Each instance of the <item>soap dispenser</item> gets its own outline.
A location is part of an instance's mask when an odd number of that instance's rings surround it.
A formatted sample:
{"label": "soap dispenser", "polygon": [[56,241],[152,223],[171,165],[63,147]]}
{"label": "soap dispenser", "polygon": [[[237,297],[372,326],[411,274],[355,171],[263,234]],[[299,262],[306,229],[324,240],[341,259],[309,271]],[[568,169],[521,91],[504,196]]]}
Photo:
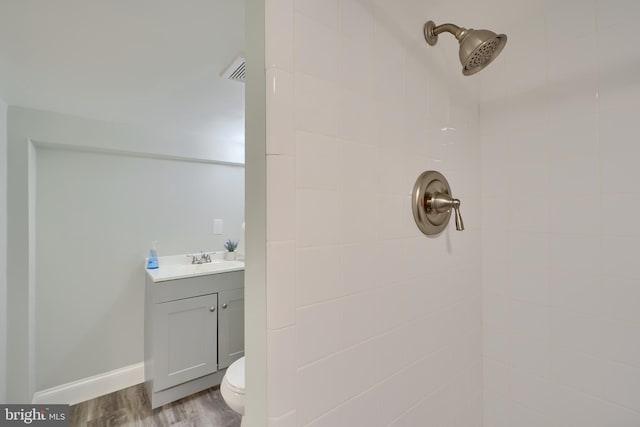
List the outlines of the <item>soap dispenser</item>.
{"label": "soap dispenser", "polygon": [[152,246],[150,250],[150,253],[147,264],[147,269],[158,269],[159,267],[158,259],[157,254],[157,249],[156,247],[157,241],[153,241]]}

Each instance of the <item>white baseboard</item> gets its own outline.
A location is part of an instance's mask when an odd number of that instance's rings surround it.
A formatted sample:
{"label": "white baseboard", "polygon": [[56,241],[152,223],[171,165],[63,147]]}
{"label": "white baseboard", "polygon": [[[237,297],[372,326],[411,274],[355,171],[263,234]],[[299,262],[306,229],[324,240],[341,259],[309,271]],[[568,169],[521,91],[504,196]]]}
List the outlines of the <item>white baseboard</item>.
{"label": "white baseboard", "polygon": [[40,391],[34,393],[32,404],[68,404],[72,405],[125,388],[144,382],[144,362],[131,365],[118,369]]}

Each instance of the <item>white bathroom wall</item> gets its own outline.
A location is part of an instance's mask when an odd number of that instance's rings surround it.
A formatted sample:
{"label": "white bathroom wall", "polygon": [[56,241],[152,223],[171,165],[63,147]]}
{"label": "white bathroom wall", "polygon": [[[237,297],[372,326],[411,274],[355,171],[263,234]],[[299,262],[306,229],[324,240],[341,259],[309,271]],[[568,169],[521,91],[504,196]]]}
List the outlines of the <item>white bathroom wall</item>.
{"label": "white bathroom wall", "polygon": [[[151,241],[158,240],[159,256],[206,250],[223,250],[224,240],[239,239],[244,212],[244,166],[216,163],[214,159],[194,156],[192,141],[186,138],[151,149],[155,137],[130,127],[53,113],[10,107],[9,123],[11,152],[9,158],[12,182],[9,189],[14,191],[11,207],[17,216],[21,208],[34,211],[35,216],[25,240],[12,227],[13,239],[9,239],[13,259],[30,264],[33,274],[19,269],[20,263],[11,264],[12,278],[8,286],[13,290],[11,334],[32,315],[35,331],[34,365],[29,373],[33,389],[31,393],[143,362],[144,258],[148,255]],[[21,182],[35,189],[30,207],[17,202]],[[16,375],[8,382],[12,400],[17,400],[16,393],[29,381]],[[26,240],[36,245],[27,249],[35,256],[23,261],[17,248]],[[18,160],[31,143],[34,157],[25,166]],[[224,219],[223,235],[213,235],[213,218]],[[30,299],[36,300],[33,312],[15,310]],[[28,358],[23,349],[11,348],[13,357]],[[26,280],[35,280],[33,292],[25,296]],[[10,224],[18,221],[10,217]]]}
{"label": "white bathroom wall", "polygon": [[6,361],[7,349],[6,345],[7,339],[7,317],[6,313],[7,305],[7,263],[7,170],[7,104],[0,98],[0,402],[5,402],[6,396]]}
{"label": "white bathroom wall", "polygon": [[533,426],[630,427],[640,425],[640,270],[637,263],[640,244],[640,170],[637,166],[640,152],[637,142],[637,112],[640,105],[640,51],[633,26],[640,16],[640,3],[632,1],[599,1],[567,0],[542,2],[527,0],[530,12],[518,20],[508,20],[500,7],[494,9],[496,23],[502,21],[500,30],[508,33],[509,41],[499,60],[483,73],[483,100],[480,111],[482,141],[483,251],[485,427]]}
{"label": "white bathroom wall", "polygon": [[[158,240],[159,256],[222,249],[226,239],[239,240],[243,214],[243,167],[43,149],[37,149],[36,232],[36,386],[41,390],[123,367],[143,361],[144,259],[153,240]],[[213,235],[213,218],[224,219],[224,235]]]}
{"label": "white bathroom wall", "polygon": [[[476,103],[469,102],[458,67],[423,42],[421,30],[429,8],[421,2],[381,2],[352,0],[270,0],[266,2],[267,154],[267,258],[266,262],[268,415],[270,426],[418,426],[428,420],[435,425],[482,426],[481,308],[480,267],[480,152]],[[419,232],[411,215],[410,194],[417,175],[432,168],[445,173],[456,197],[460,197],[467,230],[458,233],[451,227],[437,237],[428,238]]]}

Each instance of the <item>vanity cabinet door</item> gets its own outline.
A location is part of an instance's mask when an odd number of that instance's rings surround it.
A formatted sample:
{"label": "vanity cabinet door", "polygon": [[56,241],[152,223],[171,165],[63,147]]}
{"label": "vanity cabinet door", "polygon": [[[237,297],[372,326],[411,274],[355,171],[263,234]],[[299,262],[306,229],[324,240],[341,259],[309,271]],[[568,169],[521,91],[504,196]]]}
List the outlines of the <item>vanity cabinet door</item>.
{"label": "vanity cabinet door", "polygon": [[236,360],[244,356],[244,288],[228,290],[219,292],[219,304],[218,359],[219,369],[226,368]]}
{"label": "vanity cabinet door", "polygon": [[212,294],[155,304],[156,319],[155,356],[155,365],[154,391],[159,391],[217,371],[217,294]]}

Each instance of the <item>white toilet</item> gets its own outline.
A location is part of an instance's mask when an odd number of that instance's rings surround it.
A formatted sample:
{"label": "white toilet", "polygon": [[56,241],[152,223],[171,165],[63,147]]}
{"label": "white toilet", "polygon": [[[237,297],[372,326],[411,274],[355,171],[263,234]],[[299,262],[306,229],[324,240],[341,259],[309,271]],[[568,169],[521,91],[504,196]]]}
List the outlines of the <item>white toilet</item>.
{"label": "white toilet", "polygon": [[245,357],[242,357],[231,364],[227,369],[220,386],[221,395],[229,407],[234,411],[244,416],[245,402]]}

